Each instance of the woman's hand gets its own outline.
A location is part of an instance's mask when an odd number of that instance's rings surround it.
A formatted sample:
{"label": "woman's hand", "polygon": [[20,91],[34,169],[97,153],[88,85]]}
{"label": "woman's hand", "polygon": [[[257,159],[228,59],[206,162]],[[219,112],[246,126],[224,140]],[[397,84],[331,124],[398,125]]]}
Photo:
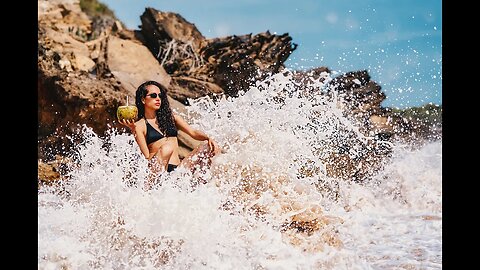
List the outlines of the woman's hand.
{"label": "woman's hand", "polygon": [[136,121],[132,120],[121,119],[121,120],[117,121],[121,124],[128,127],[134,135],[135,133],[135,122]]}
{"label": "woman's hand", "polygon": [[217,146],[215,142],[210,138],[208,138],[208,145],[211,152],[215,152],[216,146]]}

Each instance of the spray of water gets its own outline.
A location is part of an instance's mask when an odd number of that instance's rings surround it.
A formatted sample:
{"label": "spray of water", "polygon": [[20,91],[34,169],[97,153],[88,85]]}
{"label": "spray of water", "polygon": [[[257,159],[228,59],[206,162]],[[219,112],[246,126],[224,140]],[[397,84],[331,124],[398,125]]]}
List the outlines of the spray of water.
{"label": "spray of water", "polygon": [[[329,80],[327,73],[322,80],[314,80],[300,91],[290,72],[284,72],[255,83],[250,90],[234,98],[192,100],[184,117],[195,127],[205,131],[217,141],[224,152],[214,158],[211,168],[198,175],[181,168],[158,176],[158,184],[147,192],[142,185],[149,173],[147,164],[131,135],[118,133],[112,129],[106,138],[100,138],[86,126],[81,130],[83,141],[70,153],[71,165],[58,185],[40,187],[38,204],[38,269],[396,269],[441,269],[441,140],[416,150],[390,144],[388,154],[383,154],[386,145],[362,134],[354,123],[347,119],[334,96],[324,94]],[[351,167],[334,166],[340,156],[350,160]],[[198,178],[205,180],[206,184],[198,184]]]}

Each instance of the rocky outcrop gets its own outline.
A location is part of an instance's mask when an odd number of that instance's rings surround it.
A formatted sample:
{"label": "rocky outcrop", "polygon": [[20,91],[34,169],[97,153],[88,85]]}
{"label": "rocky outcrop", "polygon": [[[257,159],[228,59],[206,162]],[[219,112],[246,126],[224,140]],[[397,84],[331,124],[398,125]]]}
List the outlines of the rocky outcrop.
{"label": "rocky outcrop", "polygon": [[[169,53],[165,49],[167,44],[172,41],[176,41],[182,44],[190,45],[192,51],[195,52],[200,48],[201,48],[205,38],[198,30],[195,25],[185,20],[181,15],[170,12],[162,12],[148,6],[140,17],[142,23],[141,32],[145,38],[147,46],[151,49],[152,53],[160,59],[162,59],[165,53]],[[193,59],[184,58],[177,60],[190,61]],[[168,65],[170,63],[163,63]]]}
{"label": "rocky outcrop", "polygon": [[328,88],[331,94],[335,94],[344,107],[348,117],[357,122],[360,129],[366,136],[375,136],[383,140],[397,141],[420,144],[427,140],[438,138],[441,127],[441,107],[437,108],[433,106],[426,108],[426,114],[437,115],[436,119],[437,123],[426,121],[427,117],[420,117],[419,113],[413,116],[407,116],[408,112],[404,112],[390,108],[384,107],[380,104],[386,99],[386,95],[381,91],[381,86],[374,81],[372,81],[370,76],[366,70],[359,70],[361,71],[349,72],[336,77],[330,82],[331,87]]}
{"label": "rocky outcrop", "polygon": [[[239,36],[230,36],[210,39],[206,39],[198,30],[195,25],[188,22],[180,15],[168,12],[163,12],[147,7],[141,16],[142,26],[141,32],[147,42],[146,44],[171,76],[176,85],[182,85],[187,83],[199,91],[201,96],[210,93],[218,93],[221,88],[226,95],[235,96],[240,91],[247,91],[253,81],[260,79],[266,74],[278,72],[284,67],[283,63],[287,60],[290,54],[295,50],[297,45],[292,43],[292,38],[286,33],[281,35],[271,34],[269,31],[255,35],[250,34]],[[186,97],[177,97],[182,100]]]}
{"label": "rocky outcrop", "polygon": [[82,124],[87,124],[100,134],[104,132],[108,123],[114,119],[116,108],[123,100],[127,93],[120,83],[112,77],[98,79],[95,74],[103,51],[93,43],[88,43],[86,38],[91,29],[89,20],[72,1],[70,5],[56,3],[62,1],[44,2],[39,3],[44,13],[39,13],[38,44],[38,117],[39,126],[38,131],[39,149],[38,154],[40,159],[49,159],[56,155],[56,150],[69,146],[65,135],[75,133],[75,127]]}
{"label": "rocky outcrop", "polygon": [[239,91],[247,91],[254,81],[260,80],[269,74],[273,74],[281,71],[284,67],[284,63],[292,52],[296,49],[297,45],[291,42],[292,38],[287,33],[280,35],[274,35],[268,31],[254,35],[232,36],[208,40],[206,45],[200,49],[200,54],[207,64],[191,72],[195,76],[201,76],[210,78],[224,89],[225,93],[231,96],[236,96]]}
{"label": "rocky outcrop", "polygon": [[[373,81],[366,70],[353,71],[333,77],[328,67],[319,67],[303,72],[295,72],[293,76],[298,85],[298,91],[304,91],[306,96],[311,95],[326,95],[336,102],[338,107],[342,108],[344,115],[355,123],[364,138],[360,139],[354,134],[349,135],[348,131],[337,131],[344,134],[338,138],[334,137],[327,140],[337,150],[322,154],[322,159],[325,163],[327,174],[332,177],[362,181],[372,176],[383,168],[384,162],[392,152],[391,143],[396,142],[406,143],[414,147],[421,146],[424,142],[441,138],[441,107],[429,106],[424,110],[429,117],[423,116],[416,110],[402,111],[384,107],[380,104],[385,100],[386,96],[381,90],[381,86]],[[309,86],[316,81],[322,82],[327,85],[326,92],[314,87]],[[332,78],[329,82],[326,78]],[[313,171],[306,174],[316,173]]]}
{"label": "rocky outcrop", "polygon": [[[136,88],[141,82],[152,79],[169,86],[171,79],[146,46],[133,35],[121,28],[121,24],[113,24],[109,27],[101,26],[105,30],[94,37],[91,33],[99,30],[93,28],[93,22],[78,8],[79,1],[39,1],[38,58],[38,158],[47,162],[70,148],[80,125],[85,124],[102,137],[111,126],[123,129],[116,121],[116,107],[124,104],[127,96],[133,101]],[[173,109],[181,111],[184,105],[172,98],[171,102]],[[177,86],[175,94],[189,91]],[[183,146],[193,144],[184,141]],[[188,152],[188,148],[182,149],[182,153]],[[120,36],[129,37],[124,40]]]}
{"label": "rocky outcrop", "polygon": [[385,132],[393,133],[393,126],[385,125],[381,128],[375,124],[378,122],[369,121],[372,116],[382,117],[382,108],[381,103],[385,100],[386,96],[381,90],[381,86],[374,81],[372,81],[370,76],[366,70],[360,70],[362,71],[349,72],[336,77],[329,83],[329,94],[334,94],[342,104],[342,107],[348,112],[350,117],[355,119],[358,123],[362,123],[359,126],[367,136],[372,136],[376,133]]}

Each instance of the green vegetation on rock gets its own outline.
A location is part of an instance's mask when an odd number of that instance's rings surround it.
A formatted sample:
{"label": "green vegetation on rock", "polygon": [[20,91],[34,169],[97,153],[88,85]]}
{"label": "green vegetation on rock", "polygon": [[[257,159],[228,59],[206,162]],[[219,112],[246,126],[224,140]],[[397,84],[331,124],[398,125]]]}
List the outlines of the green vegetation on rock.
{"label": "green vegetation on rock", "polygon": [[433,104],[428,104],[418,107],[412,107],[404,109],[392,109],[392,112],[401,116],[411,121],[420,122],[430,126],[437,125],[441,125],[442,121],[442,106]]}
{"label": "green vegetation on rock", "polygon": [[97,16],[106,15],[115,18],[117,21],[117,19],[113,11],[109,9],[106,5],[96,0],[80,0],[80,6],[83,12],[92,17]]}

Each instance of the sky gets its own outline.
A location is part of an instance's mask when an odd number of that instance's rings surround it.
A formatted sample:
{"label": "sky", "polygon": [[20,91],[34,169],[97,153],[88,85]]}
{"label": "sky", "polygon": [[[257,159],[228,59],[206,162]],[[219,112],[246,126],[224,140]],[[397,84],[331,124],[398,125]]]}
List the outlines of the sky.
{"label": "sky", "polygon": [[442,0],[328,0],[296,0],[292,1],[282,0],[98,0],[108,6],[123,23],[131,30],[139,29],[141,15],[147,6],[161,11],[178,13],[189,22],[194,24],[206,38],[222,37],[232,35],[256,34],[268,31],[278,34],[288,33],[298,46],[285,63],[285,67],[295,70],[305,70],[316,67],[325,66],[338,75],[351,71],[368,70],[372,80],[378,83],[388,98],[381,104],[386,107],[406,108],[430,103],[442,105]]}

